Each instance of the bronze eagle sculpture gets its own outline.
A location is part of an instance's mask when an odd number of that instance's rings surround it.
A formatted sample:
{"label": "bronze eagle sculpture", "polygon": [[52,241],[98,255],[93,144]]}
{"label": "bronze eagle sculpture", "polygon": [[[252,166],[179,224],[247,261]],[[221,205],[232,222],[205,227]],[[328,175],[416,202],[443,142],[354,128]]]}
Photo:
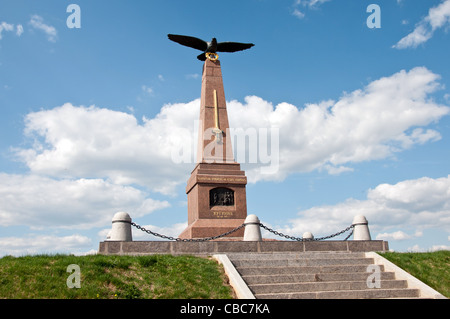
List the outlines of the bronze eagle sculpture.
{"label": "bronze eagle sculpture", "polygon": [[169,39],[182,45],[190,47],[204,52],[196,57],[202,61],[206,61],[206,53],[227,52],[233,52],[245,50],[250,48],[255,45],[252,43],[224,42],[217,42],[217,38],[212,38],[211,42],[207,42],[201,39],[195,37],[182,35],[168,34]]}

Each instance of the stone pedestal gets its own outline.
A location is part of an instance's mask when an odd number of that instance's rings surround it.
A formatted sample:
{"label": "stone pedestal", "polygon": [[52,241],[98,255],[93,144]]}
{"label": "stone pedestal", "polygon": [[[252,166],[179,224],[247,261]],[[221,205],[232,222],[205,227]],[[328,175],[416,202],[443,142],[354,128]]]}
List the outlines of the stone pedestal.
{"label": "stone pedestal", "polygon": [[[188,196],[188,228],[178,237],[183,238],[201,238],[219,235],[239,226],[244,222],[247,215],[246,198],[246,187],[247,179],[244,171],[240,170],[240,166],[238,163],[232,164],[217,163],[213,164],[199,163],[193,171],[186,187],[186,192]],[[229,235],[231,237],[243,237],[244,229],[242,229]]]}
{"label": "stone pedestal", "polygon": [[98,254],[133,255],[156,254],[190,254],[202,256],[218,253],[224,253],[224,254],[236,252],[240,253],[251,252],[269,253],[278,252],[294,252],[298,253],[307,252],[358,252],[389,251],[388,242],[379,240],[363,241],[335,241],[328,240],[324,241],[225,241],[189,242],[163,241],[134,241],[130,242],[120,241],[108,241],[100,242]]}
{"label": "stone pedestal", "polygon": [[[188,227],[180,234],[179,238],[201,238],[219,235],[239,226],[243,223],[247,215],[246,196],[246,189],[247,179],[244,172],[240,168],[240,164],[235,162],[233,155],[223,83],[220,62],[206,59],[203,69],[200,114],[197,159],[197,163],[187,183],[186,191],[188,198]],[[229,235],[229,237],[243,238],[244,228]]]}

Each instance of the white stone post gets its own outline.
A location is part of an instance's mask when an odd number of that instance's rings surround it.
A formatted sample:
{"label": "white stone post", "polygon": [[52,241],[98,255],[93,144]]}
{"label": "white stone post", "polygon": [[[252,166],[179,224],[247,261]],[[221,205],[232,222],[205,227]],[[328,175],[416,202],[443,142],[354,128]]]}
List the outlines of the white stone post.
{"label": "white stone post", "polygon": [[303,239],[306,240],[313,240],[314,238],[313,234],[310,232],[305,232],[302,236]]}
{"label": "white stone post", "polygon": [[247,216],[244,222],[245,226],[244,237],[243,241],[262,241],[262,239],[260,227],[260,221],[256,215],[252,214]]}
{"label": "white stone post", "polygon": [[354,227],[353,234],[353,240],[371,240],[371,238],[368,226],[368,222],[364,215],[358,215],[354,217],[353,222]]}
{"label": "white stone post", "polygon": [[109,241],[132,241],[131,218],[128,213],[124,212],[119,212],[114,215],[112,222],[112,228],[110,234]]}

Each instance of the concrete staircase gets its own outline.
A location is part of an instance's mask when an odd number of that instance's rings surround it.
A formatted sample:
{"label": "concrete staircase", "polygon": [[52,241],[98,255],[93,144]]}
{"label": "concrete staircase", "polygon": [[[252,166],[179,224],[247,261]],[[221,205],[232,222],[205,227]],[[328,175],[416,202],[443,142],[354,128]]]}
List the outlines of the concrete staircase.
{"label": "concrete staircase", "polygon": [[227,255],[256,298],[267,299],[316,299],[355,299],[386,298],[419,298],[420,290],[408,288],[407,280],[396,280],[393,272],[386,272],[383,266],[379,264],[381,288],[369,288],[367,282],[368,277],[373,274],[373,271],[367,272],[367,267],[374,264],[373,258],[366,258],[364,252],[285,252],[283,253],[232,253]]}

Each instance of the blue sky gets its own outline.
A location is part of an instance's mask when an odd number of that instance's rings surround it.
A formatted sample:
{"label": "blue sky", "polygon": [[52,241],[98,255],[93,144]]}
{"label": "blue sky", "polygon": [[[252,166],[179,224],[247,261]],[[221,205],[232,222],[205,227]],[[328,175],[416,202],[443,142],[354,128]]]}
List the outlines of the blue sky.
{"label": "blue sky", "polygon": [[[263,223],[291,235],[300,236],[307,230],[319,238],[349,226],[356,214],[367,216],[373,239],[388,240],[391,248],[400,251],[423,251],[449,248],[450,232],[450,62],[450,0],[316,0],[266,0],[218,1],[210,4],[203,1],[47,1],[3,0],[0,6],[0,255],[50,252],[83,253],[95,250],[106,237],[112,216],[119,211],[127,211],[137,223],[175,237],[187,226],[186,182],[195,163],[175,163],[171,154],[179,143],[190,143],[194,138],[200,96],[202,63],[195,58],[200,53],[167,40],[167,33],[192,35],[208,40],[251,42],[256,46],[245,52],[220,54],[224,84],[231,126],[244,129],[279,128],[279,165],[273,174],[261,174],[264,163],[242,163],[250,182],[247,186],[247,212],[257,215]],[[66,7],[73,2],[81,8],[81,28],[68,28]],[[380,7],[381,28],[369,28],[367,6],[375,3]],[[147,235],[134,232],[135,240],[154,240]]]}

